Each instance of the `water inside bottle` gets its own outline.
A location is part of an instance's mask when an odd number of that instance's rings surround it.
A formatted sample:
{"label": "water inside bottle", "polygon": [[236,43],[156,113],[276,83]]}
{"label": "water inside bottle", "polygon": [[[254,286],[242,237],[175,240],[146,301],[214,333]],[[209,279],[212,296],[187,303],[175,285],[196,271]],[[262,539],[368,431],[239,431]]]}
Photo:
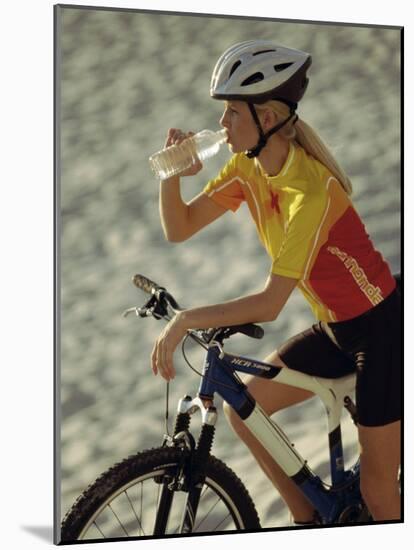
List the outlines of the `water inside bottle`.
{"label": "water inside bottle", "polygon": [[149,157],[150,166],[154,174],[161,179],[166,179],[180,173],[188,168],[198,159],[201,161],[208,159],[218,152],[221,144],[225,142],[227,138],[227,133],[225,129],[215,132],[205,130],[185,141],[179,146],[174,145],[156,153]]}
{"label": "water inside bottle", "polygon": [[166,179],[178,174],[191,166],[193,159],[191,155],[183,147],[171,146],[156,153],[149,158],[150,167],[155,175],[161,179]]}

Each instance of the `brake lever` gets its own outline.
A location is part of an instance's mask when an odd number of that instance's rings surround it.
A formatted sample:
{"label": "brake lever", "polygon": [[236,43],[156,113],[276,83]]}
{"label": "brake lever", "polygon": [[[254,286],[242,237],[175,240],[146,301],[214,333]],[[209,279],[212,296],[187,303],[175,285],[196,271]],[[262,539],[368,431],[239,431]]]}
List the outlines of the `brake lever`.
{"label": "brake lever", "polygon": [[136,316],[139,316],[139,312],[137,306],[130,308],[124,311],[122,315],[124,317],[126,317],[132,313],[135,313]]}
{"label": "brake lever", "polygon": [[149,308],[145,307],[143,308],[139,308],[135,306],[124,311],[122,315],[126,317],[134,312],[137,317],[144,317],[151,316],[153,313],[154,308]]}
{"label": "brake lever", "polygon": [[167,305],[164,301],[164,297],[161,295],[153,295],[144,306],[140,308],[136,306],[128,309],[123,312],[123,317],[127,317],[129,314],[134,313],[138,317],[144,318],[152,316],[158,320],[164,318],[168,316],[168,312]]}

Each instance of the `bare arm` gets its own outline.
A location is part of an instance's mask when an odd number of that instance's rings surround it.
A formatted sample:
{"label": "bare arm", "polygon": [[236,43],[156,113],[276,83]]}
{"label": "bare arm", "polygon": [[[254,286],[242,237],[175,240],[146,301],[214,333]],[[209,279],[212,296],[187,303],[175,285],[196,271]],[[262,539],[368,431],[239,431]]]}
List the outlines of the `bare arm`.
{"label": "bare arm", "polygon": [[255,294],[239,298],[225,303],[191,309],[180,312],[170,321],[156,341],[152,354],[152,367],[154,374],[160,373],[163,378],[169,380],[175,376],[175,370],[173,364],[173,355],[174,351],[188,329],[195,328],[205,328],[236,325],[252,322],[264,322],[273,320],[277,317],[297,283],[297,280],[271,274],[268,279],[263,290]]}
{"label": "bare arm", "polygon": [[254,322],[266,322],[273,321],[279,314],[297,283],[297,280],[277,275],[271,274],[267,280],[266,284],[263,290],[257,293],[236,299],[220,304],[191,309],[180,312],[178,321],[186,330],[192,328],[205,328],[236,325]]}
{"label": "bare arm", "polygon": [[186,240],[201,229],[215,220],[226,212],[226,209],[217,204],[203,193],[201,193],[195,197],[187,204],[182,200],[180,190],[180,182],[179,178],[163,181],[160,183],[160,198],[159,203],[161,223],[165,235],[168,240],[172,242],[181,242]]}

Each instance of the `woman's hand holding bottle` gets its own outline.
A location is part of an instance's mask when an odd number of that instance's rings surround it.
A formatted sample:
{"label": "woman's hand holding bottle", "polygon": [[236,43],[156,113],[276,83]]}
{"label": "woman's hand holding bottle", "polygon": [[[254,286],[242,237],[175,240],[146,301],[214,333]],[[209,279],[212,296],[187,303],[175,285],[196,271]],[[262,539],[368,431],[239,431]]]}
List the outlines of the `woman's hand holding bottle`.
{"label": "woman's hand holding bottle", "polygon": [[[164,148],[168,147],[172,145],[179,145],[185,140],[190,137],[196,134],[193,131],[185,132],[180,129],[174,128],[170,128],[168,132],[167,137]],[[180,177],[189,176],[193,176],[197,174],[204,166],[198,158],[197,159],[194,164],[192,164],[189,168],[178,174]]]}
{"label": "woman's hand holding bottle", "polygon": [[181,129],[171,128],[168,132],[166,143],[164,149],[152,155],[149,159],[150,165],[152,170],[156,176],[163,180],[170,179],[174,176],[192,176],[198,173],[203,167],[202,161],[209,158],[218,152],[221,144],[228,140],[225,128],[216,132],[206,129],[194,134],[194,132],[183,132]]}

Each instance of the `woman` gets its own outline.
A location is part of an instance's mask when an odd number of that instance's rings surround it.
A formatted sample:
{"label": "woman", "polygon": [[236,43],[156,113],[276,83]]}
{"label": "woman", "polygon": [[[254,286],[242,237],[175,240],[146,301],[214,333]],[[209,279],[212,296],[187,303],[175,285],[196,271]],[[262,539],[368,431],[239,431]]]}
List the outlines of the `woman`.
{"label": "woman", "polygon": [[[264,361],[275,365],[328,376],[336,369],[357,371],[356,399],[358,415],[358,430],[361,449],[361,492],[374,520],[400,519],[400,497],[397,479],[400,460],[401,380],[400,298],[389,267],[370,240],[350,200],[351,183],[315,132],[296,115],[296,108],[306,89],[308,81],[306,74],[312,60],[308,54],[262,41],[253,40],[230,47],[217,62],[211,81],[211,97],[225,101],[225,110],[220,122],[227,132],[229,147],[234,154],[216,179],[209,182],[202,193],[187,204],[181,198],[179,176],[162,181],[160,189],[160,210],[163,229],[168,240],[176,242],[185,240],[229,210],[235,211],[246,200],[262,242],[272,259],[272,268],[262,291],[224,303],[181,311],[165,328],[155,344],[152,355],[152,370],[168,380],[174,378],[173,353],[188,329],[224,326],[253,322],[265,322],[275,320],[297,285],[310,304],[318,322],[305,332],[292,338]],[[253,454],[288,506],[296,524],[316,524],[318,519],[312,506],[245,427],[234,412],[224,407],[231,425]],[[312,396],[311,392],[252,377],[246,382],[250,392],[269,415]],[[166,145],[179,143],[191,134],[170,128]],[[199,162],[180,175],[195,175],[203,166]]]}

